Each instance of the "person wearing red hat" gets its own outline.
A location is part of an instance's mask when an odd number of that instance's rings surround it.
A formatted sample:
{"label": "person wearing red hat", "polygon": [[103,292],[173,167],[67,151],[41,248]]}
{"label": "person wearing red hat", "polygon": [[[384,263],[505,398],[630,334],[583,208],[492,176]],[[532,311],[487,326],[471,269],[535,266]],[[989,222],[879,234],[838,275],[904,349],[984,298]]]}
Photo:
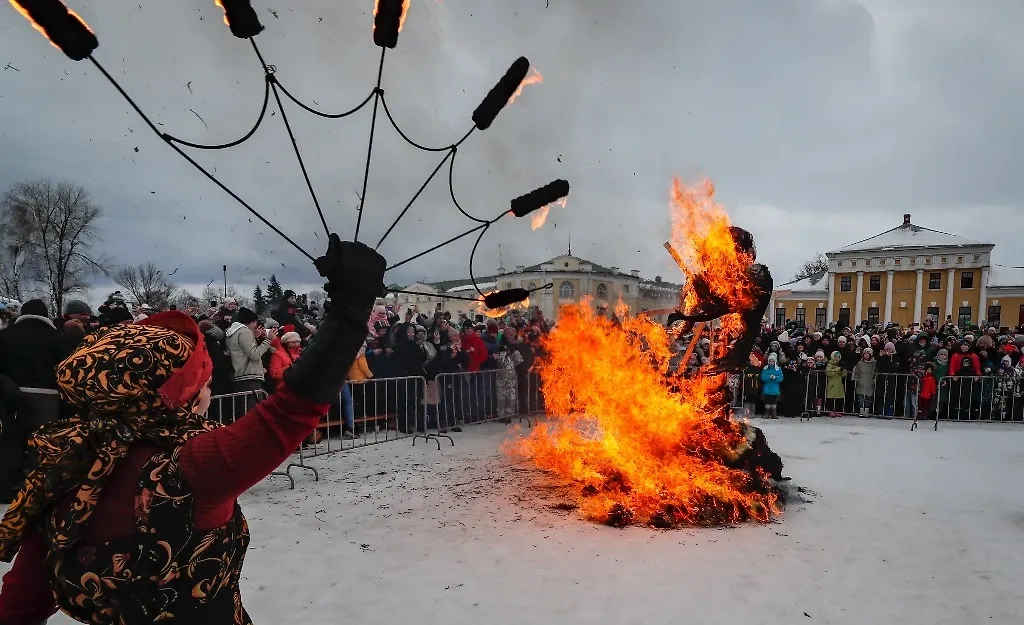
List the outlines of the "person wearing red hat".
{"label": "person wearing red hat", "polygon": [[58,609],[78,621],[100,625],[157,623],[250,624],[238,587],[250,532],[235,498],[277,468],[316,427],[338,393],[363,341],[374,298],[383,290],[384,259],[361,243],[343,242],[332,234],[327,253],[314,261],[335,304],[301,357],[286,371],[278,391],[230,426],[220,427],[203,417],[210,402],[211,361],[197,324],[177,310],[154,315],[137,324],[112,326],[90,335],[57,369],[58,392],[74,414],[36,430],[28,443],[35,457],[28,475],[0,523],[0,561],[15,563],[0,587],[0,625],[29,625],[44,622]]}

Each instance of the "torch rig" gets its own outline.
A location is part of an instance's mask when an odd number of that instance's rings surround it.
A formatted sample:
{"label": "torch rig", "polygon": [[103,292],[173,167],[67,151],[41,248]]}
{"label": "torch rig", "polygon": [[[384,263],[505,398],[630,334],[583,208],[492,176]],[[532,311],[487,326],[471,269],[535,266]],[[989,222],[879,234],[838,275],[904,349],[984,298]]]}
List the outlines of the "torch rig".
{"label": "torch rig", "polygon": [[[488,129],[501,111],[521,91],[530,70],[530,63],[526,57],[517,58],[474,110],[470,129],[455,142],[439,147],[426,146],[412,139],[401,129],[388,105],[382,83],[387,51],[396,48],[411,0],[374,0],[373,43],[381,48],[375,86],[354,108],[338,113],[323,112],[302,102],[284,86],[274,65],[266,61],[254,38],[264,30],[249,0],[215,0],[214,4],[223,10],[225,23],[235,37],[248,40],[264,74],[263,103],[254,125],[237,140],[219,144],[201,144],[185,140],[160,129],[94,55],[99,43],[95,34],[81,17],[59,0],[10,0],[11,4],[56,47],[74,61],[89,60],[157,136],[187,162],[243,207],[253,216],[309,260],[315,258],[183,149],[222,150],[236,147],[253,137],[266,118],[272,95],[287,133],[306,186],[324,231],[330,236],[331,232],[287,114],[282,95],[305,112],[327,119],[344,119],[372,103],[372,116],[353,240],[359,240],[368,187],[378,115],[381,109],[391,125],[404,141],[417,150],[444,154],[440,161],[376,243],[376,249],[380,247],[430,183],[447,164],[449,194],[456,209],[475,225],[464,232],[388,267],[390,271],[473,234],[477,236],[468,260],[470,277],[478,297],[468,297],[440,294],[440,298],[476,302],[492,309],[501,309],[527,300],[531,292],[553,287],[550,283],[533,289],[509,289],[485,294],[478,285],[473,269],[475,254],[483,237],[494,223],[507,215],[520,218],[564,200],[569,192],[569,182],[558,179],[512,200],[508,209],[491,219],[478,218],[465,210],[457,200],[454,188],[454,167],[458,149],[475,131]],[[385,293],[407,293],[400,289],[387,289]]]}

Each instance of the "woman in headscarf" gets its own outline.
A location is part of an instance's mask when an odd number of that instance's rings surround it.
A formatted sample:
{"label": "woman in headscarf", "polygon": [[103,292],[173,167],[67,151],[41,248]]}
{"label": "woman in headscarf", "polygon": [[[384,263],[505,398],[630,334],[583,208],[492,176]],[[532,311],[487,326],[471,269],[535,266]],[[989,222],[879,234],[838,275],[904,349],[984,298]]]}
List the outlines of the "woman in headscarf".
{"label": "woman in headscarf", "polygon": [[250,534],[235,498],[277,468],[315,427],[336,395],[363,339],[374,298],[383,288],[384,259],[361,243],[342,242],[332,234],[327,254],[315,263],[336,303],[305,352],[286,372],[278,392],[230,426],[218,427],[202,416],[210,402],[211,362],[198,327],[190,317],[175,311],[148,317],[142,324],[109,327],[91,335],[56,370],[61,399],[74,410],[70,416],[37,429],[28,443],[34,456],[30,472],[0,523],[0,560],[8,562],[17,557],[0,590],[0,624],[44,623],[58,608],[77,621],[99,625],[179,623],[247,625],[251,622],[241,602],[239,579]]}

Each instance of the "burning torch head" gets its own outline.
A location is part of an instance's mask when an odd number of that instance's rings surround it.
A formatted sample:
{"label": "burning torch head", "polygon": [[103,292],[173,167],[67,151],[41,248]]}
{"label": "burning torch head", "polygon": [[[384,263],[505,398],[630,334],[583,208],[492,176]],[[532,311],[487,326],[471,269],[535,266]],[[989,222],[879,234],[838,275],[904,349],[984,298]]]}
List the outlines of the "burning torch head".
{"label": "burning torch head", "polygon": [[756,260],[756,248],[752,234],[748,230],[734,226],[730,226],[730,232],[738,250],[751,256],[752,260]]}

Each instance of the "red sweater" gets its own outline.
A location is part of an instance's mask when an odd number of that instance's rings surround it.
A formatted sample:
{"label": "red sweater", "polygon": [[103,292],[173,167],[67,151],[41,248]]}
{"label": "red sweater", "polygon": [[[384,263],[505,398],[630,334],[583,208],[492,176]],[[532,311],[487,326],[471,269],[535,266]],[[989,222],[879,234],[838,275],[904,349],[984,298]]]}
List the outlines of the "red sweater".
{"label": "red sweater", "polygon": [[[236,498],[278,468],[315,428],[329,407],[311,403],[294,395],[283,385],[277,391],[232,425],[195,437],[186,443],[180,457],[182,471],[194,494],[196,510],[195,522],[198,530],[210,530],[226,524],[232,515]],[[11,569],[4,577],[0,589],[0,622],[4,625],[34,625],[52,616],[57,608],[49,587],[50,570],[42,563],[46,553],[45,539],[34,531],[26,537]],[[135,530],[134,500],[140,471],[159,448],[150,444],[136,444],[110,477],[83,537],[82,545],[94,545],[131,535]]]}

